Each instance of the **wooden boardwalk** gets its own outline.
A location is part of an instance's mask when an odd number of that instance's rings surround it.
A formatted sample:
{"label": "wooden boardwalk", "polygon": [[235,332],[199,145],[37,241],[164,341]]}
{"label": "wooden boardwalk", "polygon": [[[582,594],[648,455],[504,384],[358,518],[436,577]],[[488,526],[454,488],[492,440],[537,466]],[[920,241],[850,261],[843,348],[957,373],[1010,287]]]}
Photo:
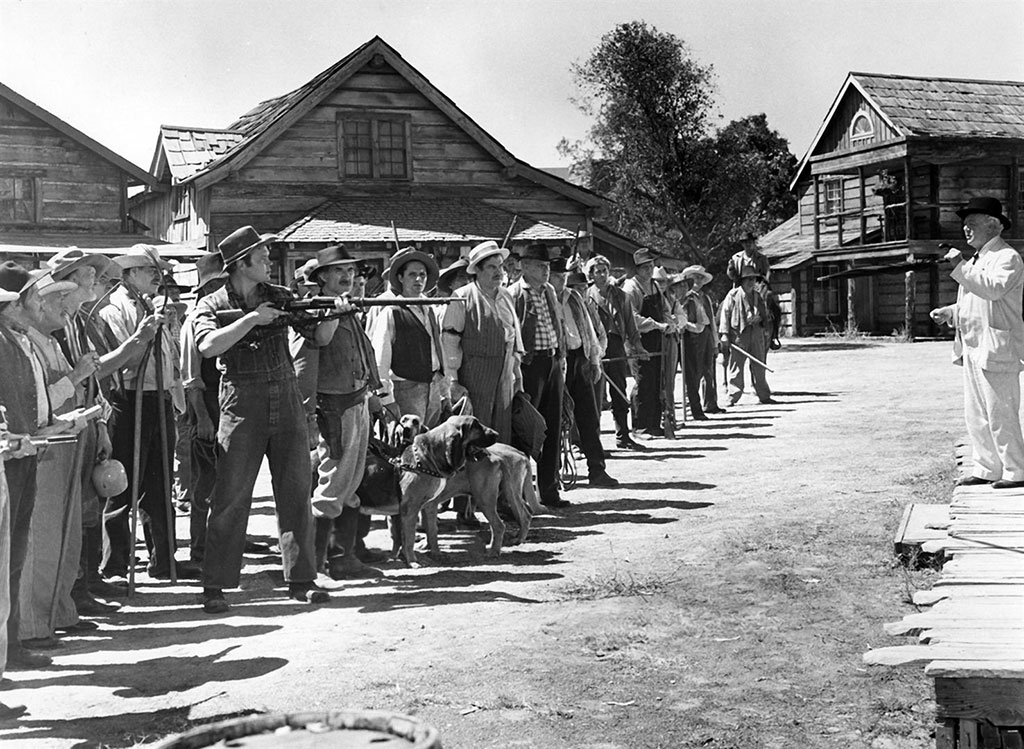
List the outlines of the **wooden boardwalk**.
{"label": "wooden boardwalk", "polygon": [[[922,543],[921,552],[940,555],[944,561],[939,579],[931,590],[917,591],[913,602],[922,610],[884,627],[888,634],[915,638],[915,642],[872,650],[863,656],[866,664],[897,666],[925,663],[925,673],[934,680],[937,709],[936,749],[1024,749],[1024,490],[994,490],[987,486],[955,488],[944,537]],[[957,458],[963,475],[971,473],[969,447],[957,445]]]}

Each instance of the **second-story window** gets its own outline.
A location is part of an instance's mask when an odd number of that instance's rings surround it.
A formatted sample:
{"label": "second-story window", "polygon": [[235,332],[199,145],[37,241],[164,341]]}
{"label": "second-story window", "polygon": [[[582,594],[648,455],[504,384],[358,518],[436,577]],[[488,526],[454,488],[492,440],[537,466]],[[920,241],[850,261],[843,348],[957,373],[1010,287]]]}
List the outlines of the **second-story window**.
{"label": "second-story window", "polygon": [[339,115],[338,130],[339,173],[342,178],[355,179],[406,180],[411,178],[411,167],[410,120],[406,115],[361,114]]}
{"label": "second-story window", "polygon": [[0,223],[36,223],[38,220],[36,208],[36,180],[32,177],[0,177]]}
{"label": "second-story window", "polygon": [[824,181],[823,186],[823,214],[829,218],[827,223],[834,223],[836,220],[835,215],[843,211],[843,181],[840,179],[829,179]]}

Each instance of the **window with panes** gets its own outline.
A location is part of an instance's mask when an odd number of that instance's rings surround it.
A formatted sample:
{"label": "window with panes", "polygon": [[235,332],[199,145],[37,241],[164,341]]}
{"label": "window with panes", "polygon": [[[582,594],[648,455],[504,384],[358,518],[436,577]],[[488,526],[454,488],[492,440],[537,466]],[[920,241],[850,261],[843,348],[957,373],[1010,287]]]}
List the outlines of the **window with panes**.
{"label": "window with panes", "polygon": [[0,223],[36,223],[36,180],[31,177],[0,177]]}
{"label": "window with panes", "polygon": [[354,115],[339,117],[339,156],[341,176],[345,178],[397,180],[410,179],[411,173],[410,144],[409,140],[410,120],[406,117],[378,115],[366,116]]}

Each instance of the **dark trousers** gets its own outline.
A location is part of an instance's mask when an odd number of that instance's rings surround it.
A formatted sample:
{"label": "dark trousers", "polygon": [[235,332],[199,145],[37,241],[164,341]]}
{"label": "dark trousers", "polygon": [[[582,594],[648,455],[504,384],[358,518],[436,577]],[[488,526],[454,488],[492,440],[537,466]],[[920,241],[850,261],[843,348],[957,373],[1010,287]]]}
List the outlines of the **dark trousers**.
{"label": "dark trousers", "polygon": [[700,361],[700,373],[704,388],[703,393],[703,411],[714,411],[718,409],[718,401],[716,372],[717,348],[718,342],[712,332],[710,327],[706,327],[701,333],[697,334],[696,345],[697,355]]}
{"label": "dark trousers", "polygon": [[[662,428],[662,419],[664,412],[664,384],[662,360],[660,356],[645,360],[637,360],[634,373],[635,379],[635,406],[634,427],[652,432],[660,432]],[[645,342],[645,346],[650,353],[661,353],[660,340],[656,346]]]}
{"label": "dark trousers", "polygon": [[604,362],[603,367],[605,376],[595,387],[595,394],[597,402],[599,408],[603,407],[605,396],[605,380],[608,379],[608,389],[615,428],[616,438],[621,440],[629,437],[628,417],[630,405],[625,395],[626,389],[627,363],[623,358],[625,354],[624,342],[620,336],[609,334],[606,355],[606,359],[620,359],[616,361]]}
{"label": "dark trousers", "polygon": [[8,650],[19,647],[20,599],[19,595],[21,579],[27,552],[32,514],[35,506],[37,460],[35,455],[6,461],[5,470],[9,491],[10,513],[10,556],[9,577],[10,611],[7,622]]}
{"label": "dark trousers", "polygon": [[297,385],[294,378],[271,382],[247,381],[240,385],[222,379],[220,391],[220,416],[218,438],[221,451],[217,464],[217,477],[211,498],[203,563],[203,586],[211,588],[235,588],[239,584],[253,489],[265,455],[269,461],[285,578],[288,583],[306,583],[315,581],[314,534],[310,501],[310,479],[307,424]]}
{"label": "dark trousers", "polygon": [[560,449],[562,399],[564,384],[560,364],[558,357],[545,353],[534,352],[524,357],[522,368],[523,388],[533,405],[537,409],[544,419],[547,429],[542,451],[538,464],[538,488],[542,499],[557,494],[558,486],[558,468]]}
{"label": "dark trousers", "polygon": [[704,410],[701,401],[700,383],[704,372],[705,363],[703,357],[700,338],[703,334],[697,334],[686,332],[683,337],[684,359],[684,374],[687,398],[692,416],[699,419],[704,416]]}
{"label": "dark trousers", "polygon": [[588,470],[591,475],[605,471],[605,456],[600,440],[600,428],[599,413],[593,385],[586,377],[583,365],[588,361],[581,347],[567,352],[567,359],[565,388],[574,402],[574,417],[580,440],[580,445],[587,460]]}
{"label": "dark trousers", "polygon": [[[141,432],[137,448],[139,452],[139,514],[149,555],[149,573],[166,574],[170,571],[171,555],[170,549],[174,539],[174,528],[167,523],[172,501],[166,490],[163,454],[168,466],[172,465],[174,441],[174,410],[170,398],[154,391],[145,391],[142,398]],[[110,398],[113,414],[109,424],[113,457],[123,463],[128,479],[128,490],[106,500],[103,515],[104,528],[102,573],[107,576],[127,574],[129,554],[134,554],[135,539],[131,537],[130,519],[135,445],[134,433],[136,392],[130,391],[113,391]],[[165,440],[161,440],[159,425],[159,403],[164,400],[165,419]]]}
{"label": "dark trousers", "polygon": [[[190,464],[190,559],[196,562],[201,562],[204,556],[207,518],[217,473],[217,462],[219,447],[215,438],[209,441],[200,439],[196,430],[196,418],[193,408],[189,405],[187,415],[190,452],[189,456]],[[216,425],[219,419],[219,407],[217,392],[203,391],[203,395],[207,412]]]}

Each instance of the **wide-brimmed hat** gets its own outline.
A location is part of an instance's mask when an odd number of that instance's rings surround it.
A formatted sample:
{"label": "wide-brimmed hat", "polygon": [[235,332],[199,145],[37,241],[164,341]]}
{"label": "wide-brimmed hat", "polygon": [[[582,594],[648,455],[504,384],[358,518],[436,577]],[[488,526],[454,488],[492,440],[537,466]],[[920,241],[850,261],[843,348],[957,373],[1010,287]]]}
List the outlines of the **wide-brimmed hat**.
{"label": "wide-brimmed hat", "polygon": [[45,262],[56,280],[62,280],[79,268],[86,266],[90,266],[96,269],[97,278],[109,273],[109,269],[113,261],[100,253],[87,253],[76,247],[71,247],[61,250]]}
{"label": "wide-brimmed hat", "polygon": [[564,273],[568,272],[568,260],[564,257],[555,257],[550,262],[550,269],[552,273]]}
{"label": "wide-brimmed hat", "polygon": [[651,263],[658,259],[658,256],[648,248],[640,248],[633,253],[633,259],[634,265],[639,266],[646,263]]}
{"label": "wide-brimmed hat", "polygon": [[342,245],[333,245],[324,248],[318,251],[315,259],[315,263],[308,272],[307,276],[309,280],[316,281],[319,272],[329,267],[343,265],[350,265],[355,266],[358,261],[351,257]]}
{"label": "wide-brimmed hat", "polygon": [[425,289],[427,291],[435,287],[439,276],[439,269],[437,263],[432,256],[413,247],[407,247],[401,249],[392,256],[388,270],[388,282],[391,289],[397,293],[401,288],[401,282],[399,276],[409,262],[417,261],[423,264],[427,272],[427,278]]}
{"label": "wide-brimmed hat", "polygon": [[146,244],[136,244],[129,248],[126,254],[114,258],[114,263],[123,270],[139,267],[159,268],[162,273],[168,271],[172,268],[168,262],[159,257],[159,253],[156,247]]}
{"label": "wide-brimmed hat", "polygon": [[223,259],[219,252],[210,252],[199,258],[196,262],[196,267],[198,278],[195,290],[198,291],[211,281],[225,277],[224,266]]}
{"label": "wide-brimmed hat", "polygon": [[464,257],[460,257],[448,266],[440,270],[439,275],[439,282],[447,282],[457,274],[461,270],[465,273],[468,266],[468,259]]}
{"label": "wide-brimmed hat", "polygon": [[0,266],[0,290],[14,293],[16,297],[38,282],[48,271],[30,271],[14,261],[4,261]]}
{"label": "wide-brimmed hat", "polygon": [[656,266],[652,272],[651,280],[655,282],[670,283],[672,278],[663,266]]}
{"label": "wide-brimmed hat", "polygon": [[262,246],[272,243],[281,239],[277,235],[269,233],[259,234],[252,225],[247,225],[234,231],[217,245],[219,251],[223,259],[225,268],[242,259],[251,252]]}
{"label": "wide-brimmed hat", "polygon": [[569,272],[566,278],[566,285],[570,287],[579,286],[587,286],[589,282],[586,276],[578,270],[574,270]]}
{"label": "wide-brimmed hat", "polygon": [[506,248],[500,247],[494,240],[488,240],[473,247],[468,256],[468,264],[466,270],[467,274],[474,275],[477,273],[480,264],[488,258],[496,255],[500,256],[502,263],[509,257],[510,251]]}
{"label": "wide-brimmed hat", "polygon": [[317,259],[314,257],[309,259],[300,266],[297,266],[294,271],[293,279],[298,285],[317,286],[316,282],[312,280],[311,276],[317,265]]}
{"label": "wide-brimmed hat", "polygon": [[544,262],[550,262],[557,256],[550,248],[543,244],[539,243],[531,243],[524,248],[519,254],[520,260],[532,260]]}
{"label": "wide-brimmed hat", "polygon": [[956,211],[956,215],[963,221],[967,216],[973,214],[981,214],[990,216],[999,219],[1005,229],[1008,230],[1011,226],[1010,220],[1003,214],[1001,201],[992,197],[976,197],[970,199],[964,207]]}
{"label": "wide-brimmed hat", "polygon": [[681,271],[679,275],[684,279],[692,278],[696,281],[698,281],[703,285],[709,283],[714,276],[706,270],[702,265],[696,264],[688,266]]}

